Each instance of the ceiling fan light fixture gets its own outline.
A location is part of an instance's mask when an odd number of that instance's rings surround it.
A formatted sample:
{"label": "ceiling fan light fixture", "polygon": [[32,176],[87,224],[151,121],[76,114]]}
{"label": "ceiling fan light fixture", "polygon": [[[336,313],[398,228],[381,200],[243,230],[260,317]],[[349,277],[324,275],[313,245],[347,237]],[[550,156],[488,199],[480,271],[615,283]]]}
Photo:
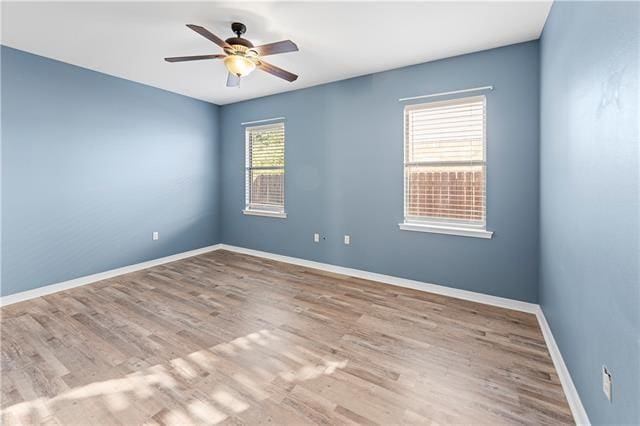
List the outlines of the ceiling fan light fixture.
{"label": "ceiling fan light fixture", "polygon": [[256,64],[252,60],[247,57],[242,55],[233,54],[228,56],[224,59],[224,63],[229,72],[239,77],[243,77],[249,74],[256,68]]}

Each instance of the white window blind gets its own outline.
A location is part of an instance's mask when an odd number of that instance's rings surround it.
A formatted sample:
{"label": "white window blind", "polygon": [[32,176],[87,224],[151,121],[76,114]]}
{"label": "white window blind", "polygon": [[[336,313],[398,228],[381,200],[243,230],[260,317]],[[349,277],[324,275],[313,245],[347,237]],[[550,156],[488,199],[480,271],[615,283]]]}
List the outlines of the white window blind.
{"label": "white window blind", "polygon": [[405,223],[436,225],[449,225],[457,227],[485,228],[486,218],[486,180],[485,139],[486,101],[484,95],[465,98],[405,106]]}
{"label": "white window blind", "polygon": [[258,126],[246,127],[246,183],[245,194],[247,211],[279,213],[284,213],[284,164],[285,130],[283,122]]}

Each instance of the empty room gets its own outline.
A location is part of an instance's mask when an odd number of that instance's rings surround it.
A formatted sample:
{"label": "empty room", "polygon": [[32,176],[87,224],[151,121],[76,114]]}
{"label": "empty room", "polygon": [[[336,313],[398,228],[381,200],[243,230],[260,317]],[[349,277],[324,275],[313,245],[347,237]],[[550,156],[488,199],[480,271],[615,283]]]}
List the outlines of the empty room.
{"label": "empty room", "polygon": [[79,1],[59,2],[1,1],[0,56],[0,424],[5,425],[425,425],[640,425],[640,1],[533,1],[281,2]]}

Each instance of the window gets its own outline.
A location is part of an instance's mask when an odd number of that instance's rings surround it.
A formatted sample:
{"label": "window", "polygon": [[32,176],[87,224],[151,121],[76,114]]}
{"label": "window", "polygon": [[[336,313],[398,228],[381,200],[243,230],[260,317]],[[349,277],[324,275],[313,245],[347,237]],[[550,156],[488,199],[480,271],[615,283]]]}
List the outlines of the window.
{"label": "window", "polygon": [[287,217],[284,208],[284,163],[285,131],[283,122],[246,128],[246,186],[245,191],[246,207],[243,213],[248,214],[276,217]]}
{"label": "window", "polygon": [[400,225],[400,229],[490,238],[492,233],[486,231],[486,146],[485,141],[486,101],[484,95],[466,98],[406,106],[404,112],[405,140],[405,161],[404,165],[405,185],[404,223]]}

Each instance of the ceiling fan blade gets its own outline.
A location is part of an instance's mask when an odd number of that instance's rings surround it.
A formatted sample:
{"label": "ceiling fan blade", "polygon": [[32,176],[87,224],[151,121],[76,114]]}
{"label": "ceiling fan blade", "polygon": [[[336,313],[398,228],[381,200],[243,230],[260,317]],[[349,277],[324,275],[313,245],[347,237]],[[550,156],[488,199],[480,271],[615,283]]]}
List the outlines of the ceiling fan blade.
{"label": "ceiling fan blade", "polygon": [[264,56],[297,51],[299,50],[296,44],[290,40],[284,40],[277,42],[271,43],[259,46],[253,48],[258,54],[260,56]]}
{"label": "ceiling fan blade", "polygon": [[260,60],[257,66],[260,69],[273,75],[291,82],[295,81],[298,77],[298,76],[285,70]]}
{"label": "ceiling fan blade", "polygon": [[173,57],[169,57],[165,58],[165,61],[170,62],[175,62],[192,61],[199,60],[216,59],[220,59],[225,57],[227,55],[219,54],[215,54],[211,55],[201,55],[193,56]]}
{"label": "ceiling fan blade", "polygon": [[227,81],[226,86],[229,87],[239,87],[240,83],[240,77],[232,73],[228,73]]}
{"label": "ceiling fan blade", "polygon": [[222,48],[231,48],[231,46],[225,41],[221,39],[203,27],[197,25],[191,24],[187,24],[186,26],[216,44]]}

